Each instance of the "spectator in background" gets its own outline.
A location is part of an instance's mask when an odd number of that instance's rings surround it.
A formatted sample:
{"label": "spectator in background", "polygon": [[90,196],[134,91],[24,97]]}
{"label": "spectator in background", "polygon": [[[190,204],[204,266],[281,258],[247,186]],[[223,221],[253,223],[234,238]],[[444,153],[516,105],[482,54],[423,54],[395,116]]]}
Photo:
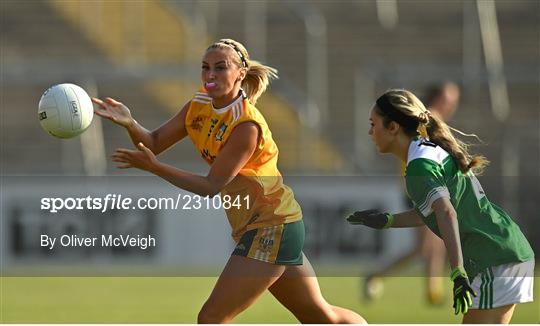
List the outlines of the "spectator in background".
{"label": "spectator in background", "polygon": [[[382,278],[404,267],[412,262],[417,258],[421,258],[425,264],[426,282],[426,298],[429,303],[433,305],[438,305],[443,303],[446,296],[444,295],[443,274],[446,257],[446,252],[444,244],[442,240],[429,230],[427,226],[415,228],[416,236],[416,241],[414,246],[411,250],[390,263],[382,269],[375,272],[367,277],[364,286],[364,297],[368,300],[374,300],[381,296],[383,289]],[[442,83],[432,85],[427,88],[424,101],[428,110],[446,122],[452,118],[456,111],[459,102],[460,94],[459,86],[452,82],[447,81]],[[401,170],[404,175],[405,169],[404,164]],[[412,205],[407,198],[408,206]]]}

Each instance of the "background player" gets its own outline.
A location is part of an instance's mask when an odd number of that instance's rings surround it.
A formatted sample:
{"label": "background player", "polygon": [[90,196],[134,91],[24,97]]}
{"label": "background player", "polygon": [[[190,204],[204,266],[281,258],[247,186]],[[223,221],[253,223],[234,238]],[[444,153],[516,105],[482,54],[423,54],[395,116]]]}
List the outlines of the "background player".
{"label": "background player", "polygon": [[369,133],[380,153],[391,153],[407,164],[405,179],[408,193],[416,209],[398,214],[382,213],[372,210],[356,212],[347,219],[353,224],[360,224],[379,229],[390,227],[415,227],[425,224],[444,241],[452,269],[451,278],[454,283],[454,306],[456,314],[463,312],[463,323],[510,323],[516,303],[533,301],[534,254],[524,235],[507,213],[489,201],[473,171],[481,171],[487,163],[484,157],[470,155],[465,144],[454,137],[448,125],[435,115],[430,113],[415,95],[405,90],[389,90],[379,98],[370,114],[371,127]]}
{"label": "background player", "polygon": [[[248,307],[267,289],[303,323],[365,323],[364,319],[354,312],[328,304],[321,294],[317,280],[309,263],[302,252],[304,241],[304,229],[301,210],[290,188],[283,184],[281,175],[277,168],[278,150],[265,120],[254,105],[261,94],[265,91],[270,79],[277,77],[277,70],[250,59],[249,54],[241,43],[228,39],[223,39],[209,46],[202,60],[202,80],[204,87],[170,120],[154,131],[147,131],[133,119],[128,108],[114,99],[92,99],[99,106],[95,113],[126,128],[137,150],[119,149],[112,155],[113,161],[120,163],[119,168],[137,168],[151,172],[177,186],[202,196],[230,195],[232,199],[250,197],[249,207],[244,203],[240,209],[233,207],[226,210],[237,245],[209,297],[199,313],[198,323],[227,323]],[[156,156],[188,135],[211,168],[207,176],[196,175],[158,161]]]}

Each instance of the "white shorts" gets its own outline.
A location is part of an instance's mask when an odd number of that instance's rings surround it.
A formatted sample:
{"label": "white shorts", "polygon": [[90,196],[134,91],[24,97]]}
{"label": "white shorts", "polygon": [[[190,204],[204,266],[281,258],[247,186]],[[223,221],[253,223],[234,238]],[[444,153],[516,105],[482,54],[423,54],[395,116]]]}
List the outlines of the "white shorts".
{"label": "white shorts", "polygon": [[473,304],[471,309],[491,309],[507,305],[533,301],[534,264],[534,260],[518,263],[512,263],[490,267],[477,275],[473,280],[471,286],[477,295],[473,300]]}

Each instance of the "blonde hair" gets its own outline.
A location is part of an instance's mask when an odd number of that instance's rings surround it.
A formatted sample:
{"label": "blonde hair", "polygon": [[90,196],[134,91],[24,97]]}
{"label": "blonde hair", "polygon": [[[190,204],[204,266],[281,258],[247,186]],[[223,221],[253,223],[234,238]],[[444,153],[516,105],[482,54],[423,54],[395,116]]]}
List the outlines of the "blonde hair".
{"label": "blonde hair", "polygon": [[[401,89],[390,89],[384,93],[381,97],[385,97],[392,107],[408,118],[411,118],[417,122],[416,128],[412,128],[401,125],[406,135],[411,137],[419,135],[438,145],[450,154],[454,159],[460,171],[465,174],[471,170],[480,175],[489,162],[484,156],[478,155],[472,155],[468,152],[470,144],[462,141],[456,138],[453,133],[454,132],[464,136],[470,136],[478,138],[475,134],[466,134],[449,126],[441,119],[435,115],[431,114],[420,100],[411,92]],[[377,113],[383,117],[383,123],[386,128],[392,120],[377,106]]]}
{"label": "blonde hair", "polygon": [[247,69],[247,73],[241,85],[251,103],[255,105],[257,101],[267,88],[271,79],[278,79],[278,71],[274,68],[265,65],[255,60],[251,60],[249,54],[244,46],[240,42],[230,39],[221,39],[214,43],[207,48],[207,51],[211,49],[232,49],[237,55],[233,56],[234,63],[239,67]]}

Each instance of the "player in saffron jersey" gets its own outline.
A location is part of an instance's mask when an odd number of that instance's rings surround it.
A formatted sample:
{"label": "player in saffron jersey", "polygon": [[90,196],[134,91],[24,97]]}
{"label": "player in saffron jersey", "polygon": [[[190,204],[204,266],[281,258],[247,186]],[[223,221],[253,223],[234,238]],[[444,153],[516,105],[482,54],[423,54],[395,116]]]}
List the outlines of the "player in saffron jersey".
{"label": "player in saffron jersey", "polygon": [[[232,228],[232,235],[237,244],[210,296],[198,314],[198,323],[229,323],[233,318],[252,304],[267,289],[303,323],[365,323],[364,319],[353,311],[330,305],[323,297],[311,266],[302,252],[304,241],[304,228],[301,210],[290,188],[285,185],[277,168],[278,150],[266,121],[254,105],[259,97],[266,89],[270,79],[277,78],[277,70],[250,59],[248,52],[241,43],[230,39],[222,39],[208,47],[202,59],[202,79],[203,85],[174,117],[153,132],[147,131],[132,118],[127,107],[114,99],[92,99],[98,106],[95,113],[126,128],[137,150],[119,149],[113,154],[113,161],[120,163],[119,168],[139,168],[155,174],[181,188],[203,196],[229,195],[233,198],[249,196],[251,205],[236,206],[225,210]],[[159,162],[155,156],[187,136],[190,138],[202,156],[211,167],[208,175],[202,177]]]}
{"label": "player in saffron jersey", "polygon": [[454,284],[453,292],[455,313],[463,312],[463,323],[510,323],[516,303],[533,301],[534,254],[525,236],[507,213],[489,201],[473,171],[481,171],[487,163],[484,157],[469,155],[466,144],[454,137],[449,126],[437,116],[429,112],[415,95],[405,90],[388,90],[376,102],[370,114],[371,127],[369,133],[379,152],[393,154],[406,164],[405,180],[407,192],[414,205],[413,210],[397,214],[383,213],[372,210],[356,212],[347,218],[351,224],[360,224],[379,229],[391,227],[417,227],[425,224],[444,241],[452,268],[451,279]]}

